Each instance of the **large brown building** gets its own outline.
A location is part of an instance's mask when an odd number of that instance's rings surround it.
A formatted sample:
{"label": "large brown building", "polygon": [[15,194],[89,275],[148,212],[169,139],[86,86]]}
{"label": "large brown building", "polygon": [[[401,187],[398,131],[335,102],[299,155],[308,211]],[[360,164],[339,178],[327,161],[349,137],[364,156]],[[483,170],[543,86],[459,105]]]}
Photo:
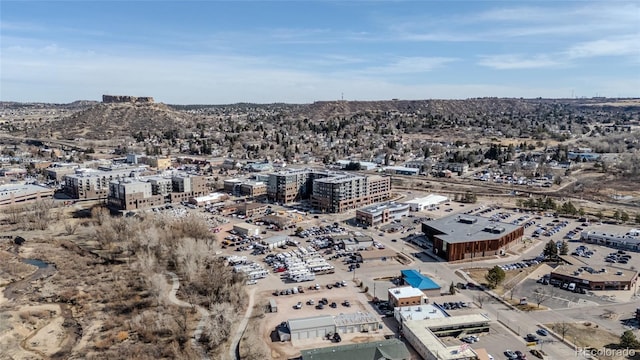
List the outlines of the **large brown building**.
{"label": "large brown building", "polygon": [[422,230],[433,244],[434,253],[447,261],[453,261],[498,255],[502,255],[515,243],[523,237],[524,231],[523,227],[506,223],[498,222],[480,216],[464,215],[452,215],[441,219],[428,221],[422,223]]}

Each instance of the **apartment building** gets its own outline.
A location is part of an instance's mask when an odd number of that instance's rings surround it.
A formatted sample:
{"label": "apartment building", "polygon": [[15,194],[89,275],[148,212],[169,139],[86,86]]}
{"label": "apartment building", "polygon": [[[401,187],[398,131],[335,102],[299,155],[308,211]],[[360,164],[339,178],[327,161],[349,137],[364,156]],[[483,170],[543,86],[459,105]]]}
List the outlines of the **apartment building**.
{"label": "apartment building", "polygon": [[114,180],[109,183],[109,194],[107,202],[110,207],[125,211],[143,209],[165,204],[165,198],[162,194],[153,194],[153,187],[151,182],[132,178]]}
{"label": "apartment building", "polygon": [[204,176],[185,174],[180,174],[176,175],[173,175],[171,179],[172,183],[172,191],[169,195],[171,204],[172,203],[187,201],[192,197],[202,196],[208,193],[206,178]]}
{"label": "apartment building", "polygon": [[350,174],[337,174],[329,177],[317,179],[313,181],[313,190],[311,200],[312,206],[324,212],[337,213],[358,208],[385,200],[389,197],[391,188],[391,180],[389,177],[375,176],[365,176]]}
{"label": "apartment building", "polygon": [[193,198],[200,197],[207,194],[206,180],[203,176],[199,176],[184,174],[179,174],[169,177],[153,176],[138,178],[126,178],[113,180],[109,183],[108,196],[107,201],[110,207],[120,210],[135,210],[164,205],[166,203],[174,203],[188,201]]}
{"label": "apartment building", "polygon": [[270,200],[286,204],[302,200],[311,200],[312,206],[321,211],[335,213],[354,209],[387,199],[390,195],[391,185],[391,178],[377,175],[366,176],[353,173],[308,169],[297,169],[270,173],[267,183],[267,195]]}
{"label": "apartment building", "polygon": [[314,176],[314,172],[309,169],[298,169],[294,170],[287,170],[269,174],[269,178],[267,186],[267,196],[273,201],[285,204],[309,198],[313,189],[311,187]]}
{"label": "apartment building", "polygon": [[136,176],[136,171],[129,169],[106,171],[83,168],[81,169],[76,169],[74,174],[65,175],[63,188],[64,192],[73,198],[78,199],[104,199],[108,198],[109,184],[112,181]]}

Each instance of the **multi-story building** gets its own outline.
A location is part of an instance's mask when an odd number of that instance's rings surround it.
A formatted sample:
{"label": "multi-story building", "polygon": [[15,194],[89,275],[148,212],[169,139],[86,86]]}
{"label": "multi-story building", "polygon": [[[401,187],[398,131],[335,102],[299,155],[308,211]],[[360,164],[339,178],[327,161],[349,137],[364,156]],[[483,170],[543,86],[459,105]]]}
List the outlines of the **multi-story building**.
{"label": "multi-story building", "polygon": [[198,176],[183,174],[178,174],[170,177],[153,176],[138,178],[127,178],[112,180],[109,185],[108,203],[110,207],[120,210],[134,210],[160,206],[166,203],[174,203],[188,201],[193,198],[200,197],[207,194],[206,179],[202,176]]}
{"label": "multi-story building", "polygon": [[75,174],[64,175],[64,191],[70,196],[77,199],[107,199],[109,188],[109,183],[114,180],[135,177],[136,172],[129,169],[106,171],[97,170],[82,168],[84,169],[76,169]]}
{"label": "multi-story building", "polygon": [[311,183],[314,173],[309,169],[299,169],[295,170],[287,170],[269,174],[269,179],[267,187],[267,193],[269,198],[274,201],[285,204],[309,198],[311,193]]}
{"label": "multi-story building", "polygon": [[263,198],[267,196],[267,186],[264,182],[252,181],[248,181],[240,184],[240,192],[243,196],[247,196],[251,198]]}
{"label": "multi-story building", "polygon": [[376,175],[372,176],[365,176],[353,173],[339,172],[333,172],[324,170],[298,169],[269,174],[269,179],[267,185],[267,194],[270,200],[285,204],[297,201],[310,199],[312,206],[322,211],[335,213],[357,208],[377,202],[386,200],[390,196],[391,184],[390,178]]}
{"label": "multi-story building", "polygon": [[168,196],[173,190],[173,183],[171,178],[167,177],[153,176],[145,179],[151,184],[153,194],[156,195]]}
{"label": "multi-story building", "polygon": [[313,191],[311,201],[313,206],[320,210],[333,213],[342,212],[385,200],[390,196],[391,182],[390,177],[374,176],[365,176],[350,174],[335,174],[332,176],[315,180],[313,181]]}
{"label": "multi-story building", "polygon": [[163,205],[165,201],[165,197],[160,194],[154,194],[151,182],[134,179],[122,179],[114,180],[109,183],[109,190],[108,203],[110,207],[128,211]]}
{"label": "multi-story building", "polygon": [[205,176],[182,174],[173,175],[171,179],[172,183],[172,192],[169,194],[170,198],[170,202],[174,203],[178,202],[187,201],[192,197],[202,196],[208,193],[206,180]]}

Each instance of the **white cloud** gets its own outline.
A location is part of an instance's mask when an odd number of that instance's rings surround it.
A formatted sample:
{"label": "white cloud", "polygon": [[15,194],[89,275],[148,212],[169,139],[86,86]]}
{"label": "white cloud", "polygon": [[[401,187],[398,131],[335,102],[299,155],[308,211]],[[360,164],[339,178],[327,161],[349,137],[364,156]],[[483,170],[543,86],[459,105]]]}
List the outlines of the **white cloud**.
{"label": "white cloud", "polygon": [[409,74],[429,72],[448,64],[457,60],[456,58],[442,57],[402,57],[381,66],[374,66],[365,68],[361,72],[365,74],[380,75],[405,74]]}
{"label": "white cloud", "polygon": [[[571,47],[566,51],[566,55],[570,58],[583,58],[605,56],[624,56],[629,55],[637,57],[640,57],[640,34],[633,35],[614,38],[609,38],[590,41],[580,43]],[[636,58],[636,60],[640,60],[640,58]]]}
{"label": "white cloud", "polygon": [[547,55],[534,55],[530,56],[518,54],[504,54],[502,55],[497,55],[481,56],[480,59],[479,64],[483,66],[501,70],[524,69],[550,68],[564,65],[561,61],[553,59]]}

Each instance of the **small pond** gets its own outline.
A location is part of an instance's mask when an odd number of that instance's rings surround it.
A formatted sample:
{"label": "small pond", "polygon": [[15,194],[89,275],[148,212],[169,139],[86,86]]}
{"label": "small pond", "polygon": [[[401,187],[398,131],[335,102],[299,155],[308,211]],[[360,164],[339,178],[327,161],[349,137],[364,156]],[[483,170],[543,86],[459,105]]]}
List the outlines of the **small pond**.
{"label": "small pond", "polygon": [[36,266],[39,268],[46,268],[46,267],[50,266],[50,264],[39,259],[23,259],[22,261],[25,263]]}

